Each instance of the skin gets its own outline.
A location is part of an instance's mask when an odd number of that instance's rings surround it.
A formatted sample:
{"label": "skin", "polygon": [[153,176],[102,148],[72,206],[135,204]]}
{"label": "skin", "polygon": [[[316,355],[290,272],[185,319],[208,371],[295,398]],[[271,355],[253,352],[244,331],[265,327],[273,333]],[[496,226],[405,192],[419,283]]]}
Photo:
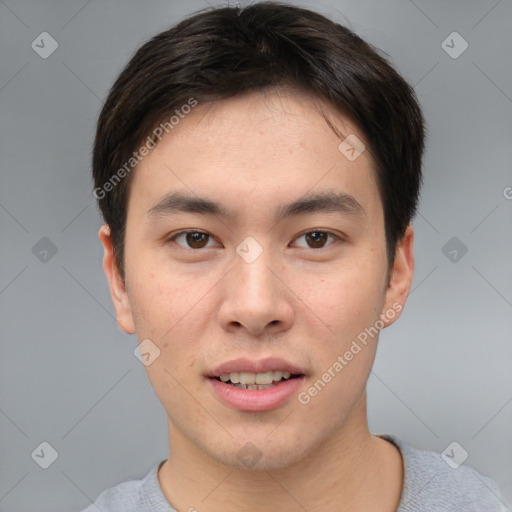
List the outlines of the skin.
{"label": "skin", "polygon": [[[254,359],[279,356],[303,368],[307,378],[299,391],[307,391],[349,347],[358,334],[384,316],[384,328],[397,320],[384,314],[396,305],[404,305],[410,291],[414,267],[412,226],[408,227],[398,246],[390,275],[387,267],[383,210],[368,150],[351,162],[338,149],[340,141],[319,112],[319,102],[297,92],[283,91],[254,92],[194,108],[139,165],[133,177],[129,199],[125,245],[125,280],[121,278],[115,262],[108,226],[104,225],[98,234],[105,250],[104,266],[121,330],[137,334],[139,341],[149,338],[160,350],[160,356],[146,368],[149,379],[168,416],[170,455],[158,472],[159,484],[170,503],[178,510],[218,511],[265,510],[310,511],[352,510],[395,511],[399,502],[404,472],[400,453],[392,444],[369,433],[366,408],[366,385],[376,353],[378,336],[372,340],[305,406],[294,396],[276,410],[261,412],[237,411],[218,401],[203,375],[216,364],[242,356]],[[330,212],[314,212],[274,222],[277,206],[319,191],[347,192],[366,210],[362,218]],[[236,212],[234,220],[189,212],[150,217],[147,212],[167,194],[178,191],[218,201]],[[249,235],[261,245],[263,253],[250,265],[237,255],[236,247]],[[185,236],[169,239],[184,228],[210,233],[197,250],[189,247]],[[245,467],[236,454],[250,441],[262,456],[253,468]],[[338,114],[331,119],[343,133],[365,137],[349,119]],[[305,233],[317,230],[340,235],[317,245]]]}

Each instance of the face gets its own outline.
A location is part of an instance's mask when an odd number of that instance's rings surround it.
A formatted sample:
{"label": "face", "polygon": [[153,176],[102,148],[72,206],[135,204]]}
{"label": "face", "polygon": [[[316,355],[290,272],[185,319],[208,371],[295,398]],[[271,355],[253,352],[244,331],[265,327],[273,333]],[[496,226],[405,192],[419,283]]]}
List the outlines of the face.
{"label": "face", "polygon": [[[146,371],[169,419],[170,443],[179,438],[216,461],[235,467],[247,467],[247,457],[258,460],[258,469],[280,469],[297,462],[351,428],[362,428],[366,417],[361,414],[365,388],[376,351],[377,330],[397,320],[412,281],[412,227],[400,244],[388,287],[383,210],[370,155],[346,150],[310,98],[280,91],[264,95],[259,92],[196,107],[141,161],[133,177],[128,204],[125,246],[125,281],[121,280],[115,266],[108,229],[103,227],[99,235],[106,249],[104,262],[120,327],[150,347]],[[335,123],[342,133],[365,137],[349,120],[336,116]],[[255,378],[263,389],[241,389]]]}

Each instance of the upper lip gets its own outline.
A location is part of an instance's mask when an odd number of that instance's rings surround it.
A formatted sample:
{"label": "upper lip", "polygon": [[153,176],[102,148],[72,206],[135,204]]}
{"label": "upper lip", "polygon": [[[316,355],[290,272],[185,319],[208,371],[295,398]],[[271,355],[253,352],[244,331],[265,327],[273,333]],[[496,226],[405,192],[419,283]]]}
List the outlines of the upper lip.
{"label": "upper lip", "polygon": [[224,362],[216,366],[207,372],[207,377],[218,377],[223,374],[246,372],[253,373],[263,373],[271,371],[286,371],[296,375],[304,374],[303,370],[298,366],[278,357],[269,357],[263,359],[255,360],[251,360],[247,358],[239,358]]}

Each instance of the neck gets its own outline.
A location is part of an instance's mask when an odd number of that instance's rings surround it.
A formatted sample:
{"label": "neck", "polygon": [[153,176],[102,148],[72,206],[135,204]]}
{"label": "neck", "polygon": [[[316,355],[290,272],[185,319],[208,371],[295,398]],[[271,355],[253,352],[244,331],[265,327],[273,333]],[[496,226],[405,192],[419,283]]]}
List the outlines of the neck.
{"label": "neck", "polygon": [[169,502],[179,511],[217,512],[275,510],[278,503],[281,512],[305,510],[309,512],[343,510],[359,511],[368,510],[388,512],[396,511],[402,487],[403,473],[402,460],[398,449],[386,441],[371,435],[368,429],[366,414],[366,395],[364,394],[342,429],[332,435],[322,444],[316,447],[298,463],[282,469],[267,471],[239,470],[219,463],[200,450],[176,429],[169,425],[171,455],[160,469],[158,476],[161,488]]}

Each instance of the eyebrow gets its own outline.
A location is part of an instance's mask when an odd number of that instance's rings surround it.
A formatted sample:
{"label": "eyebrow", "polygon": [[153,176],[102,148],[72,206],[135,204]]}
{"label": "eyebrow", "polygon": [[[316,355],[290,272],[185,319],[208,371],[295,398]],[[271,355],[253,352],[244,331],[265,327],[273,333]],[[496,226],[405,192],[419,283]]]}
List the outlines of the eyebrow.
{"label": "eyebrow", "polygon": [[[306,196],[290,203],[279,206],[276,213],[276,222],[289,217],[321,212],[332,212],[361,220],[366,216],[366,212],[361,204],[350,194],[335,192],[324,192]],[[179,213],[191,213],[218,216],[228,220],[236,218],[236,214],[226,206],[208,199],[176,192],[168,195],[147,211],[150,217],[159,217]]]}

